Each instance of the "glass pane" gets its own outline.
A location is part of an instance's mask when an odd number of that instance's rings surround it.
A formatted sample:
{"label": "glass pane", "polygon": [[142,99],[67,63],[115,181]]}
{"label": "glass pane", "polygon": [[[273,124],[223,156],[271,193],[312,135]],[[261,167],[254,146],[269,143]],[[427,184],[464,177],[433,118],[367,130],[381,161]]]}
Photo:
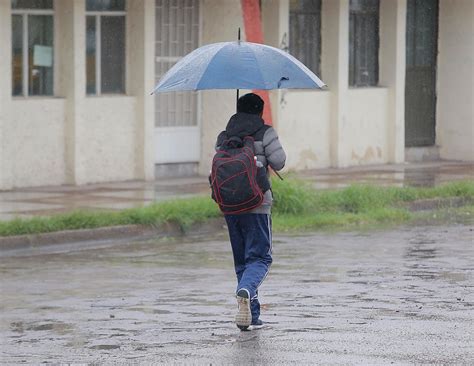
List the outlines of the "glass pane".
{"label": "glass pane", "polygon": [[378,11],[379,5],[379,0],[350,0],[350,11],[364,12],[369,11]]}
{"label": "glass pane", "polygon": [[87,0],[86,6],[86,10],[89,11],[124,11],[125,9],[125,0]]}
{"label": "glass pane", "polygon": [[53,9],[53,0],[12,0],[11,5],[12,9]]}
{"label": "glass pane", "polygon": [[416,45],[415,40],[416,39],[415,34],[416,30],[415,25],[415,4],[416,6],[415,0],[407,0],[407,8],[406,31],[406,66],[412,66],[416,63],[414,61],[415,59],[414,54]]}
{"label": "glass pane", "polygon": [[23,57],[22,51],[23,45],[23,17],[20,15],[13,15],[12,18],[12,95],[17,96],[23,94],[23,87],[22,89],[23,77],[22,71]]}
{"label": "glass pane", "polygon": [[101,19],[101,89],[102,93],[125,93],[125,17],[121,16],[103,16]]}
{"label": "glass pane", "polygon": [[379,40],[379,0],[350,0],[350,7],[349,30],[349,86],[374,86],[378,84],[378,62]]}
{"label": "glass pane", "polygon": [[86,94],[96,94],[96,16],[87,16],[86,19]]}
{"label": "glass pane", "polygon": [[430,66],[434,64],[435,57],[432,56],[436,53],[435,28],[436,30],[437,4],[435,1],[416,1],[416,5],[415,18],[416,26],[415,39],[414,62],[416,66]]}
{"label": "glass pane", "polygon": [[29,95],[53,95],[53,62],[54,58],[53,51],[53,16],[39,15],[28,15],[28,61]]}
{"label": "glass pane", "polygon": [[289,38],[289,53],[304,63],[310,69],[318,75],[320,75],[321,34],[321,0],[292,0],[290,3],[290,14],[289,23],[290,27]]}

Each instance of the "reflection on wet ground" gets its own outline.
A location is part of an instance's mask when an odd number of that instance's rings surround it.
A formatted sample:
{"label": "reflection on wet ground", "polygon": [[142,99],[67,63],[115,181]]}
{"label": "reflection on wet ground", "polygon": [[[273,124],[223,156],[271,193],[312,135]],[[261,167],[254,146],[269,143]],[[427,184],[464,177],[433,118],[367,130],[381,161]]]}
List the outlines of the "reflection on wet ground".
{"label": "reflection on wet ground", "polygon": [[270,275],[262,288],[262,318],[267,324],[265,329],[253,332],[239,332],[232,322],[236,304],[232,296],[235,287],[229,246],[225,239],[202,242],[142,242],[76,251],[64,251],[57,247],[45,248],[32,255],[25,252],[7,253],[1,259],[1,298],[0,361],[7,363],[76,362],[116,363],[121,362],[243,364],[314,364],[461,363],[472,364],[474,352],[474,265],[473,226],[455,226],[407,227],[395,231],[306,235],[294,237],[278,237],[274,242],[274,263]]}

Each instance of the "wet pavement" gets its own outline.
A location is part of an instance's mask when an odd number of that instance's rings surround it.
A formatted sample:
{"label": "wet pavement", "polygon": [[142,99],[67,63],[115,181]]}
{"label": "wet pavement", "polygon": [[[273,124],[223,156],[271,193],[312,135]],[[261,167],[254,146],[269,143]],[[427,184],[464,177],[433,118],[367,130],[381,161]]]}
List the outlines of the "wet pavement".
{"label": "wet pavement", "polygon": [[[164,179],[148,182],[139,181],[108,183],[79,186],[63,186],[27,188],[8,191],[0,191],[0,220],[9,220],[19,217],[30,217],[40,215],[53,215],[78,210],[118,210],[143,206],[158,201],[179,197],[188,197],[198,195],[209,194],[208,182],[206,177],[189,177],[185,178]],[[354,183],[371,184],[382,186],[432,186],[458,180],[474,179],[474,163],[451,162],[441,161],[442,162],[410,163],[395,165],[385,165],[358,167],[342,169],[322,169],[299,172],[298,176],[313,183],[317,189],[341,188]]]}
{"label": "wet pavement", "polygon": [[274,242],[274,265],[261,290],[262,318],[268,325],[260,331],[240,332],[232,322],[236,304],[232,296],[235,286],[229,245],[224,237],[198,242],[155,241],[123,244],[108,242],[81,250],[75,247],[41,247],[33,251],[3,252],[0,258],[1,284],[0,361],[6,363],[91,363],[108,364],[125,363],[182,364],[257,364],[261,365],[292,364],[474,364],[474,225],[438,225],[418,227],[403,227],[396,230],[346,233],[322,233],[293,237],[276,235]]}

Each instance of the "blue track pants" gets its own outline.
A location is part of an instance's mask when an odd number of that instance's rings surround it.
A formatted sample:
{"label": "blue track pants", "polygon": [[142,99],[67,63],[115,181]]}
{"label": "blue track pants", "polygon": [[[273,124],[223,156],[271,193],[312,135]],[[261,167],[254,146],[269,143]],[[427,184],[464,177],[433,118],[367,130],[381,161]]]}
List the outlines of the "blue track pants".
{"label": "blue track pants", "polygon": [[243,288],[247,289],[250,294],[251,302],[252,322],[256,321],[260,315],[260,305],[258,299],[258,288],[261,284],[267,275],[272,261],[272,245],[271,216],[266,214],[250,214],[225,215],[229,233],[233,254],[235,270],[238,284],[237,291]]}

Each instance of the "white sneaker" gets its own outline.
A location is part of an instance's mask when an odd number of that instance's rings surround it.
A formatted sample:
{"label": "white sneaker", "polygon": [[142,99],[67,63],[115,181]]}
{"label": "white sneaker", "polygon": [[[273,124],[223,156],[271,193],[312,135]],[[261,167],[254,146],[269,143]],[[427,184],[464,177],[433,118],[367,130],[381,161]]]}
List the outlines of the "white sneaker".
{"label": "white sneaker", "polygon": [[236,295],[238,306],[238,311],[235,318],[235,322],[238,328],[242,330],[247,330],[251,324],[252,318],[250,307],[250,295],[248,289],[240,289],[237,293],[237,297]]}
{"label": "white sneaker", "polygon": [[249,325],[248,330],[256,330],[260,329],[264,327],[264,323],[259,319],[255,320],[257,321],[252,322],[250,326]]}

